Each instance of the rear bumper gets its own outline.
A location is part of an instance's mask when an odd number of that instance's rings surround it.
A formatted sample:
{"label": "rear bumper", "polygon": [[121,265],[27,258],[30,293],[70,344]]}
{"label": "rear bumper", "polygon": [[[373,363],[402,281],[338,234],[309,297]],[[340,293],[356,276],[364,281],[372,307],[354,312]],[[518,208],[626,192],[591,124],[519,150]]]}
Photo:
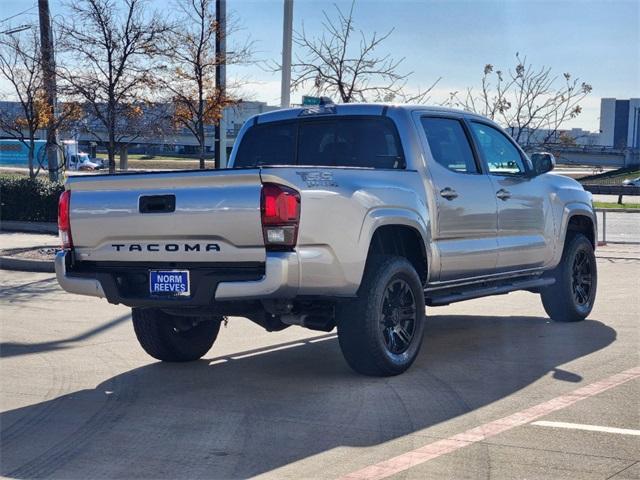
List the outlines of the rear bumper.
{"label": "rear bumper", "polygon": [[292,298],[296,296],[299,288],[299,263],[297,254],[293,252],[273,252],[267,254],[266,259],[264,276],[258,280],[246,281],[232,281],[219,283],[215,292],[215,300],[220,301],[246,299],[280,298]]}
{"label": "rear bumper", "polygon": [[268,252],[265,264],[260,266],[223,266],[200,264],[172,264],[170,268],[183,268],[191,271],[192,283],[192,293],[191,297],[155,298],[148,296],[148,270],[154,268],[167,268],[167,265],[140,265],[133,263],[119,264],[92,264],[88,262],[79,262],[74,264],[71,252],[58,252],[55,261],[55,269],[58,282],[65,291],[77,294],[106,298],[110,303],[127,305],[133,307],[156,307],[207,306],[217,302],[295,297],[299,288],[299,264],[297,252]]}
{"label": "rear bumper", "polygon": [[81,295],[94,296],[102,298],[106,297],[101,284],[96,278],[75,276],[71,276],[67,271],[67,264],[70,263],[70,252],[61,251],[56,254],[55,261],[55,270],[58,283],[67,292]]}

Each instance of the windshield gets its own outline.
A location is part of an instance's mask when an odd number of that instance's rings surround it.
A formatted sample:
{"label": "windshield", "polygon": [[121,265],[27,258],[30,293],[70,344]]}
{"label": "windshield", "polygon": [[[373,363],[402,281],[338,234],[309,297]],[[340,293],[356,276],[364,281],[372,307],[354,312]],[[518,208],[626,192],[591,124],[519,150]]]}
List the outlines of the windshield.
{"label": "windshield", "polygon": [[252,126],[242,138],[234,164],[235,168],[253,167],[265,165],[296,165],[357,167],[391,169],[406,168],[396,127],[388,117],[360,117],[308,118],[293,121],[275,122]]}

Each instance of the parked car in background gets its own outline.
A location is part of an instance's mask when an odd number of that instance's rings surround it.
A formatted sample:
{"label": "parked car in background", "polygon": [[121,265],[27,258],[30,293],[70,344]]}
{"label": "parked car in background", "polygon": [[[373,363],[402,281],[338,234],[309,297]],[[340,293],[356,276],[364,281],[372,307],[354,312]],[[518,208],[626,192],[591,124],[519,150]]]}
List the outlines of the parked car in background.
{"label": "parked car in background", "polygon": [[78,142],[74,140],[66,140],[62,142],[63,146],[66,163],[66,168],[69,170],[86,171],[92,171],[104,168],[104,162],[100,160],[90,158],[89,154],[79,150]]}
{"label": "parked car in background", "polygon": [[622,186],[640,186],[640,177],[638,177],[634,179],[625,179],[622,184],[624,185]]}
{"label": "parked car in background", "polygon": [[98,159],[91,159],[88,154],[83,152],[79,152],[78,154],[74,154],[69,157],[67,165],[70,170],[86,171],[90,171],[99,170],[105,167],[102,161],[95,161]]}

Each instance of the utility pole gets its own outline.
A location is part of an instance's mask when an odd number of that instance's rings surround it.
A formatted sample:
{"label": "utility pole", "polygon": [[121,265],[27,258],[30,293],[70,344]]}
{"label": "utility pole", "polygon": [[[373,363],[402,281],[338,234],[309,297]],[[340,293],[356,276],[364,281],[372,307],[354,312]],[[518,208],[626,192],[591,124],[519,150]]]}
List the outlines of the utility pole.
{"label": "utility pole", "polygon": [[281,88],[281,108],[288,108],[290,105],[291,64],[292,50],[292,40],[293,8],[293,0],[284,0],[283,29],[282,65]]}
{"label": "utility pole", "polygon": [[[217,28],[215,45],[217,58],[216,67],[216,89],[219,100],[223,106],[226,100],[226,0],[216,0],[216,18]],[[224,106],[221,113],[222,117],[216,124],[214,128],[214,168],[221,168],[226,166],[226,129],[224,119]]]}
{"label": "utility pole", "polygon": [[55,127],[56,101],[56,93],[57,89],[56,84],[55,61],[48,0],[38,0],[40,33],[43,80],[47,106],[51,115],[47,129],[47,156],[49,175],[50,181],[58,181],[58,176],[57,132]]}

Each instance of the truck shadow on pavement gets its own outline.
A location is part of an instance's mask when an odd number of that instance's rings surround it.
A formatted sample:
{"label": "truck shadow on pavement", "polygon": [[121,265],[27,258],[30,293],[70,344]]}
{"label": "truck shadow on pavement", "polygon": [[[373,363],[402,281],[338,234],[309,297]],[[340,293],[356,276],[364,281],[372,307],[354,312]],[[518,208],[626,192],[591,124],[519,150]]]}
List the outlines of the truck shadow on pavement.
{"label": "truck shadow on pavement", "polygon": [[[501,400],[544,376],[553,375],[555,381],[580,382],[581,376],[559,367],[610,345],[616,338],[616,331],[598,321],[589,320],[576,324],[559,324],[537,317],[431,316],[420,358],[406,374],[391,378],[369,378],[356,375],[344,364],[336,338],[262,354],[258,351],[188,364],[151,363],[108,379],[94,389],[78,391],[38,404],[5,412],[0,415],[2,449],[1,474],[13,478],[247,478],[344,446],[363,447],[376,445],[411,434],[426,435],[417,444],[433,441],[423,430]],[[332,464],[310,460],[317,468],[305,476],[331,476],[342,459],[349,458],[353,451],[332,451]],[[495,418],[512,412],[496,408]],[[208,357],[215,357],[215,345]]]}
{"label": "truck shadow on pavement", "polygon": [[21,304],[31,302],[36,298],[47,295],[60,290],[60,289],[55,276],[22,284],[4,287],[0,287],[0,301],[7,302],[10,304]]}
{"label": "truck shadow on pavement", "polygon": [[124,314],[106,323],[82,333],[68,338],[46,342],[34,343],[0,342],[0,358],[41,353],[63,349],[72,348],[73,344],[90,338],[118,325],[126,320],[131,320],[131,314]]}

